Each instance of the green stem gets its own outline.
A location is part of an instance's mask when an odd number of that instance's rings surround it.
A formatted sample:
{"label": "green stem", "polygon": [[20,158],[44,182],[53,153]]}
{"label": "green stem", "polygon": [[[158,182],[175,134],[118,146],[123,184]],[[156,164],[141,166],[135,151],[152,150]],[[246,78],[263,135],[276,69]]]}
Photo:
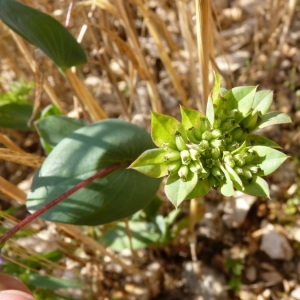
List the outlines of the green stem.
{"label": "green stem", "polygon": [[42,214],[50,209],[80,189],[86,186],[93,181],[98,178],[102,177],[111,172],[117,169],[126,165],[128,164],[125,162],[121,162],[108,167],[99,171],[90,177],[82,181],[69,190],[64,193],[45,205],[41,208],[30,215],[24,219],[3,235],[1,236],[0,241],[0,249],[1,249],[7,240],[16,233],[22,228],[29,223],[38,217]]}

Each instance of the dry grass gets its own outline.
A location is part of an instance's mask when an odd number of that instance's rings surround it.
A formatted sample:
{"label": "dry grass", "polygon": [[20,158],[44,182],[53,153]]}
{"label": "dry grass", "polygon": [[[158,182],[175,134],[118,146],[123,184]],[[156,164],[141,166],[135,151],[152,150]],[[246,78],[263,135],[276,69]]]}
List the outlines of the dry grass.
{"label": "dry grass", "polygon": [[[213,71],[221,72],[223,83],[229,88],[234,84],[260,84],[265,88],[275,89],[290,74],[288,69],[281,70],[281,63],[287,59],[292,60],[292,66],[298,67],[293,55],[300,55],[288,39],[297,5],[295,0],[263,1],[263,5],[242,6],[235,0],[232,9],[222,6],[223,1],[195,0],[158,1],[152,0],[97,0],[75,2],[68,27],[82,44],[89,58],[89,63],[76,70],[70,70],[63,76],[48,59],[40,60],[34,48],[0,23],[1,44],[0,51],[1,62],[0,71],[0,88],[3,93],[8,90],[10,81],[36,81],[40,78],[43,92],[31,100],[42,108],[51,102],[59,107],[65,115],[84,117],[89,123],[113,116],[137,123],[149,129],[149,110],[170,114],[177,117],[179,104],[203,111],[212,85]],[[68,294],[75,299],[106,299],[111,298],[125,299],[131,292],[123,290],[121,277],[131,274],[139,276],[152,293],[156,293],[141,265],[149,263],[147,256],[142,256],[132,265],[131,259],[119,256],[97,242],[96,238],[105,228],[90,228],[50,223],[38,220],[22,231],[22,236],[31,236],[32,238],[11,239],[7,244],[3,253],[4,259],[22,266],[24,261],[38,262],[40,272],[58,277],[70,274],[84,283],[83,287]],[[6,208],[24,205],[29,182],[34,171],[42,162],[44,156],[35,133],[27,134],[1,128],[0,139],[0,155],[1,165],[0,190],[2,194],[3,208],[1,212],[1,225],[7,229],[24,217],[22,210],[15,218]],[[23,1],[27,4],[53,15],[65,24],[69,1]],[[57,264],[42,255],[50,249],[59,249],[63,257]],[[239,50],[246,51],[248,55],[235,69],[235,59]],[[277,107],[291,113],[293,104],[277,101]],[[274,72],[286,72],[279,83]],[[107,272],[111,264],[115,268]],[[129,299],[139,299],[139,296],[133,296]],[[32,272],[39,272],[33,266]]]}

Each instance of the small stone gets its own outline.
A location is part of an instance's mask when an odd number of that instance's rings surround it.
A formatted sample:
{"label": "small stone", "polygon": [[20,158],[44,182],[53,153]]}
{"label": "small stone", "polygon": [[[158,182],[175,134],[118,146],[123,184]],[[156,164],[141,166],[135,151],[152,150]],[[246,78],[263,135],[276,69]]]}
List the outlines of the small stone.
{"label": "small stone", "polygon": [[256,200],[257,198],[253,196],[249,195],[246,195],[238,191],[236,196],[232,197],[225,203],[224,210],[223,220],[227,227],[232,228],[237,228],[242,225],[242,224],[245,220],[248,213],[251,207]]}
{"label": "small stone", "polygon": [[273,285],[280,283],[283,281],[283,278],[281,274],[276,271],[272,271],[270,272],[262,272],[261,275],[262,279],[266,282]]}
{"label": "small stone", "polygon": [[275,228],[272,224],[268,223],[263,227],[263,233],[260,248],[260,250],[264,251],[270,258],[275,259],[280,259],[288,261],[292,259],[293,257],[293,250],[289,243],[289,242],[285,236]]}
{"label": "small stone", "polygon": [[292,291],[290,295],[292,298],[292,299],[296,300],[300,300],[300,287],[295,288],[293,291]]}
{"label": "small stone", "polygon": [[252,282],[256,281],[257,277],[257,271],[256,267],[252,265],[252,266],[247,267],[245,271],[245,277],[251,282]]}

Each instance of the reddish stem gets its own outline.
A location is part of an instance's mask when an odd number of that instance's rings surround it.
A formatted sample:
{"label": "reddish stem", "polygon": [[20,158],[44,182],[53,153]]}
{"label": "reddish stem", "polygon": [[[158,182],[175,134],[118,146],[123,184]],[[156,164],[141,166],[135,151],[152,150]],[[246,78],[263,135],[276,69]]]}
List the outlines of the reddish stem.
{"label": "reddish stem", "polygon": [[67,191],[50,202],[46,204],[41,208],[21,221],[10,230],[0,237],[0,250],[2,247],[9,238],[19,231],[19,230],[32,221],[48,210],[67,198],[68,197],[80,189],[84,187],[96,179],[101,177],[117,169],[126,165],[128,164],[124,162],[120,162],[122,163],[115,164],[99,171],[90,177],[82,181],[69,190]]}

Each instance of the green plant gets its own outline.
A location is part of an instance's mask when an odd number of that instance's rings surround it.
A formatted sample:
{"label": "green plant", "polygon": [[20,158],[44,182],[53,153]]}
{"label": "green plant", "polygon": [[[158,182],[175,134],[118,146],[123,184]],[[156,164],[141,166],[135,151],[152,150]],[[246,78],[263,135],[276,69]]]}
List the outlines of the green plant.
{"label": "green plant", "polygon": [[227,259],[225,263],[225,267],[232,273],[228,283],[228,287],[235,292],[239,292],[241,284],[241,275],[243,267],[243,261],[240,259]]}
{"label": "green plant", "polygon": [[158,148],[149,150],[143,153],[130,167],[144,174],[157,178],[168,176],[165,188],[165,192],[169,199],[176,207],[183,201],[207,194],[211,187],[220,190],[223,195],[228,196],[234,195],[235,189],[248,194],[265,197],[269,197],[268,183],[261,176],[267,176],[274,171],[287,159],[286,155],[272,148],[280,148],[277,144],[267,138],[251,133],[256,130],[271,125],[290,122],[290,118],[286,114],[278,112],[268,112],[273,99],[272,91],[256,91],[258,87],[236,87],[228,91],[220,88],[219,78],[217,74],[215,87],[208,101],[206,116],[197,111],[181,107],[182,123],[171,117],[156,113],[152,113],[152,139]]}

